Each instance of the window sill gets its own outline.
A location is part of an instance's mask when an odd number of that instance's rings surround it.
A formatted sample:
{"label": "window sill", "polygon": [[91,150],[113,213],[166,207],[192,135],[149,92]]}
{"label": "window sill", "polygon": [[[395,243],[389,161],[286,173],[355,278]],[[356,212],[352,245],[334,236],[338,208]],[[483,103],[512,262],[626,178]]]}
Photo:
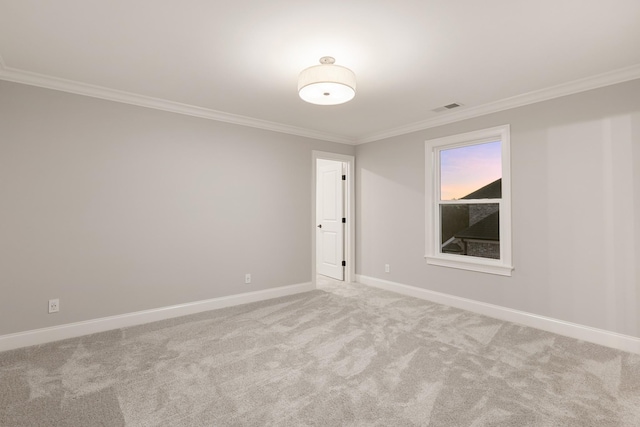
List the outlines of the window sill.
{"label": "window sill", "polygon": [[491,262],[481,261],[476,258],[461,260],[441,257],[425,256],[427,264],[460,269],[479,272],[504,276],[511,276],[514,267],[496,262]]}

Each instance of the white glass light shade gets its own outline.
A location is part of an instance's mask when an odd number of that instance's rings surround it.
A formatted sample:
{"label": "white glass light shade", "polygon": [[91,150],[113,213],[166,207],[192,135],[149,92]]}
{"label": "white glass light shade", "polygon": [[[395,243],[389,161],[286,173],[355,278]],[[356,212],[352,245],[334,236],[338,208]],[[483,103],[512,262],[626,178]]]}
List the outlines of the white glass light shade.
{"label": "white glass light shade", "polygon": [[344,67],[328,63],[308,68],[302,71],[299,76],[298,85],[299,96],[305,101],[311,103],[321,105],[335,105],[347,102],[354,98],[355,94],[356,84],[355,74],[350,70]]}

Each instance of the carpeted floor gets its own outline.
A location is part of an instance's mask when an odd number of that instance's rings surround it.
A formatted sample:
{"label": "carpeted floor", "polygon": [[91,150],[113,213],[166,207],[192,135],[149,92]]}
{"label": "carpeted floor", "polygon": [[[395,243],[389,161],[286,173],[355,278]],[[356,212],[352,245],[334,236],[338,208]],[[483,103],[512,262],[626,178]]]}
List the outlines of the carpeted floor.
{"label": "carpeted floor", "polygon": [[0,354],[0,425],[7,426],[443,426],[640,426],[640,357],[432,303],[354,284],[331,285],[308,293],[7,352]]}

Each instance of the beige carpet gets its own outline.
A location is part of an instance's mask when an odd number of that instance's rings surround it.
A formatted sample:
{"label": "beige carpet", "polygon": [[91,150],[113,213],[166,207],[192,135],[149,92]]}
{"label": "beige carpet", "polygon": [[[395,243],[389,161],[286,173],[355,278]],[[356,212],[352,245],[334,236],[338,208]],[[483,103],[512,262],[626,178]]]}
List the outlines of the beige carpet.
{"label": "beige carpet", "polygon": [[481,426],[640,426],[640,357],[455,309],[354,284],[349,284],[259,303],[215,311],[0,354],[0,425],[5,426]]}

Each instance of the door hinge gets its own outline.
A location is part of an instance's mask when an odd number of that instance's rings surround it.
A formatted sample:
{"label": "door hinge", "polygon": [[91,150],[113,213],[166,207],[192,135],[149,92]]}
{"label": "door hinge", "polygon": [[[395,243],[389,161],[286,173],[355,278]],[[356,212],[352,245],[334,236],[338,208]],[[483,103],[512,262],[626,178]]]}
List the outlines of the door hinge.
{"label": "door hinge", "polygon": [[343,267],[346,266],[346,261],[342,261],[342,265]]}
{"label": "door hinge", "polygon": [[346,218],[342,218],[342,223],[346,223]]}
{"label": "door hinge", "polygon": [[342,180],[346,180],[346,175],[342,175]]}

